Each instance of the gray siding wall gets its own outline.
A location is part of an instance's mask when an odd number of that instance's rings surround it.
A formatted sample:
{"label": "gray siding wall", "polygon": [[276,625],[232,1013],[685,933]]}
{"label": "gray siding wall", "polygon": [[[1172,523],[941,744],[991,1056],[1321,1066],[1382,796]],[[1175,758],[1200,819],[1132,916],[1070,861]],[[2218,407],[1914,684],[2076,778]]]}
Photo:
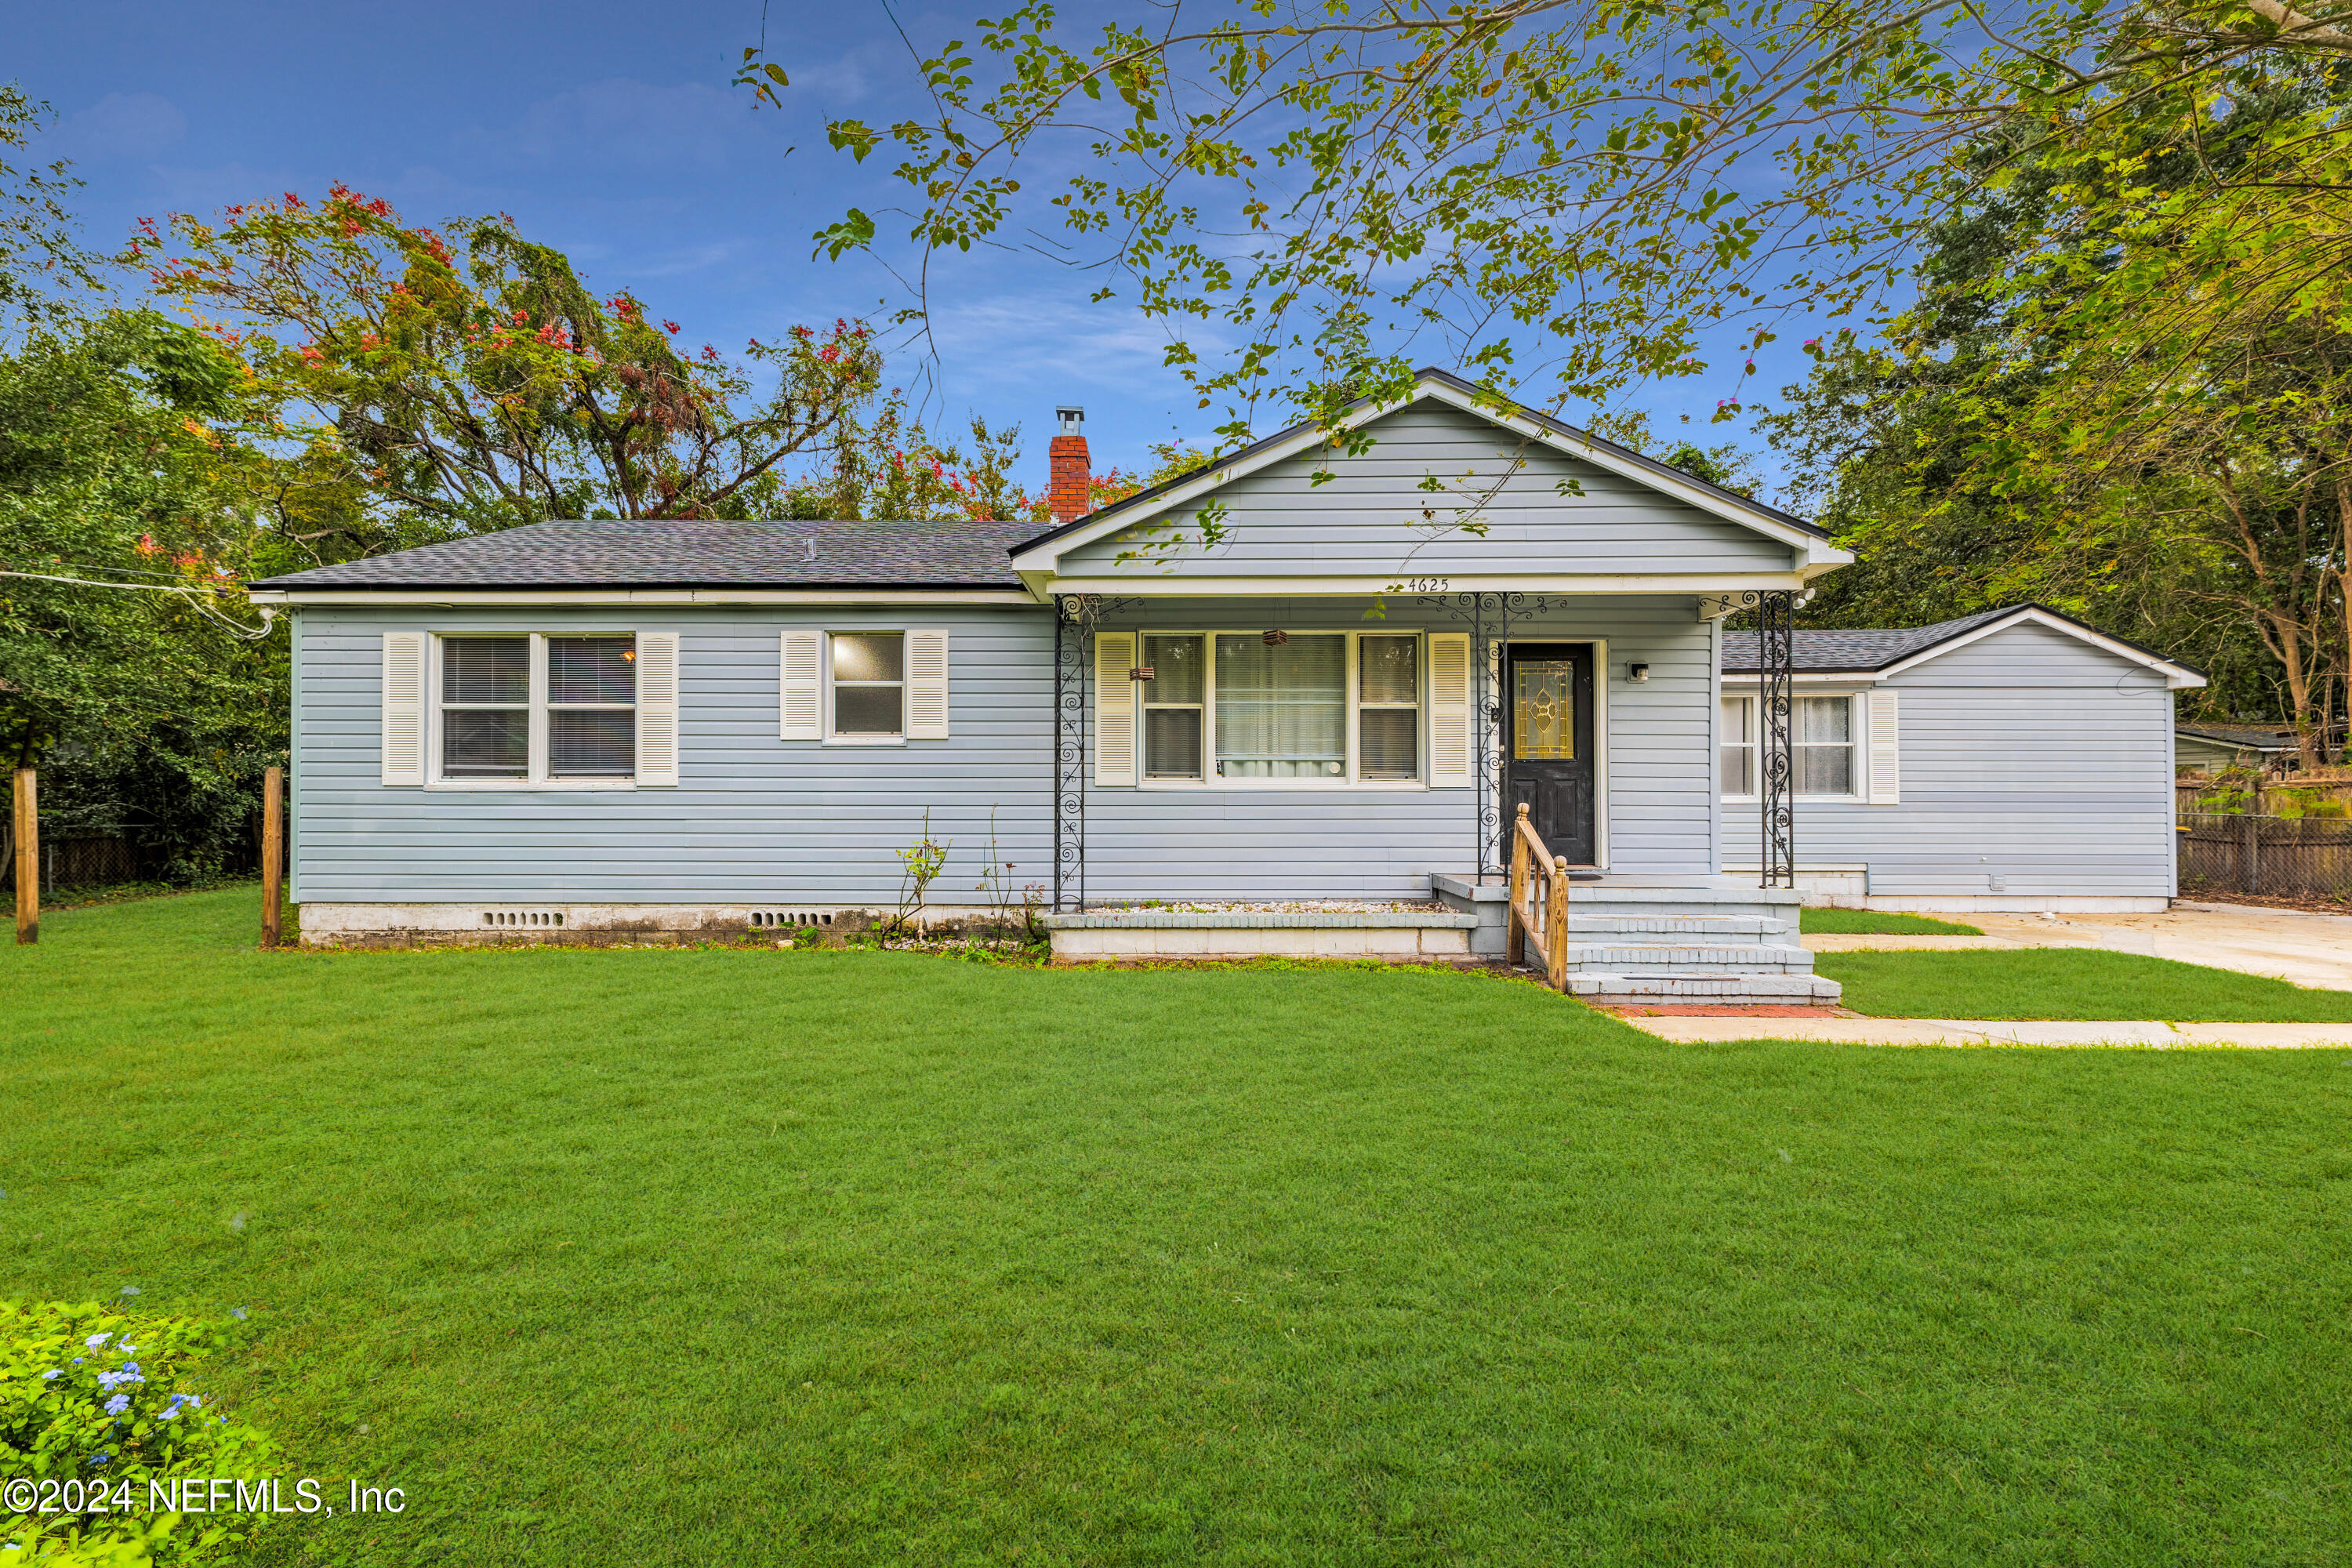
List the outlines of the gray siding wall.
{"label": "gray siding wall", "polygon": [[[955,845],[938,892],[955,900],[978,880],[994,810],[997,844],[1017,883],[1050,878],[1050,818],[1045,815],[1053,623],[1046,611],[961,606],[827,610],[586,606],[540,610],[307,609],[301,616],[297,897],[325,902],[499,901],[808,903],[853,907],[896,901],[900,868],[893,852],[919,837],[929,807],[932,836]],[[629,629],[681,633],[679,786],[621,791],[471,792],[380,785],[381,633],[393,631]],[[950,632],[950,738],[887,748],[835,746],[779,740],[779,633],[790,625],[845,630],[939,626]]]}
{"label": "gray siding wall", "polygon": [[[1015,884],[1051,882],[1052,618],[1045,609],[843,610],[583,606],[510,611],[313,608],[303,611],[298,648],[295,897],[316,902],[696,902],[855,907],[893,903],[900,882],[895,851],[917,838],[929,807],[931,835],[955,846],[934,895],[944,902],[973,898],[992,830]],[[489,793],[381,786],[380,636],[392,629],[536,631],[625,628],[681,634],[680,782],[676,789]],[[1425,897],[1430,870],[1467,867],[1475,847],[1475,792],[1088,788],[1087,888],[1091,898]],[[1557,599],[1512,630],[1519,638],[1606,639],[1606,829],[1613,870],[1664,875],[1708,872],[1713,847],[1714,637],[1688,596]],[[943,626],[950,633],[951,739],[885,748],[835,747],[778,739],[778,634],[790,625],[843,630]],[[1385,620],[1365,620],[1363,600],[1169,601],[1121,610],[1105,624],[1125,629],[1465,629],[1413,600],[1391,602]],[[1644,687],[1625,680],[1632,661],[1653,667]]]}
{"label": "gray siding wall", "polygon": [[[2063,634],[2030,624],[2009,628],[1921,665],[1885,683],[1900,693],[1901,803],[1890,805],[1805,802],[1795,808],[1798,866],[1867,863],[1869,893],[1895,896],[1984,895],[2000,877],[2005,894],[2151,897],[2172,892],[2175,860],[2170,749],[2173,704],[2161,676]],[[1754,805],[1724,806],[1725,859],[1753,865],[1759,829]]]}
{"label": "gray siding wall", "polygon": [[[1625,574],[1786,571],[1792,564],[1790,547],[1442,404],[1423,402],[1368,426],[1377,444],[1361,457],[1332,452],[1295,458],[1234,481],[1217,493],[1229,512],[1230,539],[1212,552],[1187,549],[1176,564],[1185,574],[1283,575],[1319,573],[1412,576],[1557,572]],[[1074,550],[1061,558],[1060,571],[1075,576],[1118,571],[1146,576],[1170,569],[1160,560],[1119,563],[1117,557],[1151,537],[1139,527]],[[1456,511],[1508,472],[1500,490],[1475,516],[1488,527],[1483,538],[1459,531]],[[1183,532],[1193,531],[1192,506],[1167,514]],[[1444,483],[1444,493],[1421,490],[1425,476]],[[1319,486],[1310,477],[1320,468],[1336,476]],[[1569,479],[1581,487],[1582,495],[1560,493]]]}

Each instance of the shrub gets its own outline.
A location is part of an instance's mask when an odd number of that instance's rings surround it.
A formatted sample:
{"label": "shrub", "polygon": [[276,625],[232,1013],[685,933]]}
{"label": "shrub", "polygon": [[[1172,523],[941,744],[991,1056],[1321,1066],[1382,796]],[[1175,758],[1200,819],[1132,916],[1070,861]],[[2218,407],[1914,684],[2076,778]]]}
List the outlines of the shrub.
{"label": "shrub", "polygon": [[0,1303],[0,1478],[26,1478],[36,1484],[33,1508],[16,1496],[0,1502],[0,1565],[196,1564],[215,1558],[253,1527],[238,1513],[186,1517],[150,1509],[149,1483],[184,1477],[257,1479],[270,1472],[277,1454],[268,1436],[214,1409],[209,1399],[178,1386],[191,1369],[231,1342],[226,1327],[185,1319],[129,1314],[100,1304]]}

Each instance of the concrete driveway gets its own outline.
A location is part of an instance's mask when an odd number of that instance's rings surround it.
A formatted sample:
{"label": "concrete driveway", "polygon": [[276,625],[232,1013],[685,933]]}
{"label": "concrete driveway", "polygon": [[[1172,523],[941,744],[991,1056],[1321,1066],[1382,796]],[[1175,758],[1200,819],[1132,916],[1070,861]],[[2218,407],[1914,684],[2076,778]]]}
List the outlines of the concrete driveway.
{"label": "concrete driveway", "polygon": [[2352,918],[2252,906],[2182,902],[2158,913],[2058,916],[1960,914],[1936,917],[1977,926],[1987,934],[1979,938],[1806,935],[1801,942],[1816,952],[1865,949],[1993,949],[2024,947],[2085,947],[2139,953],[2275,978],[2311,987],[2352,990]]}

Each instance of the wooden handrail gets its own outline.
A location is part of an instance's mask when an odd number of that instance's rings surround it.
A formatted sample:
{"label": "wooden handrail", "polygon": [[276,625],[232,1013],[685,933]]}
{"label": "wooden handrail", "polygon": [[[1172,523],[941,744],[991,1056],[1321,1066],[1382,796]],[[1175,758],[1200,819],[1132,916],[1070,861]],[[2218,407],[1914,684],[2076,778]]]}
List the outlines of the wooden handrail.
{"label": "wooden handrail", "polygon": [[[1565,866],[1549,852],[1529,822],[1528,804],[1518,805],[1514,824],[1506,952],[1507,961],[1516,965],[1526,962],[1530,946],[1545,971],[1547,984],[1555,989],[1565,991],[1567,934],[1568,878]],[[1535,904],[1539,892],[1543,906],[1539,936]],[[1539,879],[1529,874],[1539,866]]]}

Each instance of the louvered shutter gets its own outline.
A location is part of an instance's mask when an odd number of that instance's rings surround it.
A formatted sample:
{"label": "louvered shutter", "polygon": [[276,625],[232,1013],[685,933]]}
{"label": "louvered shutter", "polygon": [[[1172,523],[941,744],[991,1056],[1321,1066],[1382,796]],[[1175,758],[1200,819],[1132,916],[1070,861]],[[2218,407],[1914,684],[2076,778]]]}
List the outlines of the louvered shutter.
{"label": "louvered shutter", "polygon": [[383,633],[382,639],[382,721],[381,784],[390,786],[420,786],[425,784],[426,655],[428,637],[421,632]]}
{"label": "louvered shutter", "polygon": [[1430,782],[1433,787],[1468,787],[1473,782],[1472,757],[1473,742],[1470,679],[1470,637],[1465,634],[1431,634],[1427,639],[1430,674],[1431,736]]}
{"label": "louvered shutter", "polygon": [[950,735],[949,710],[949,634],[944,630],[908,630],[906,636],[906,673],[907,735],[909,740],[948,739]]}
{"label": "louvered shutter", "polygon": [[680,638],[677,633],[639,633],[636,641],[636,734],[635,783],[642,786],[675,786],[678,784]]}
{"label": "louvered shutter", "polygon": [[1095,780],[1097,785],[1132,785],[1136,778],[1136,689],[1129,676],[1136,657],[1136,635],[1129,632],[1097,632],[1095,637],[1097,754]]}
{"label": "louvered shutter", "polygon": [[1871,804],[1899,804],[1899,734],[1898,693],[1892,689],[1873,689],[1868,695],[1867,739],[1868,746],[1868,799]]}
{"label": "louvered shutter", "polygon": [[781,638],[780,738],[788,741],[816,741],[822,739],[822,661],[823,634],[812,631],[785,631]]}

